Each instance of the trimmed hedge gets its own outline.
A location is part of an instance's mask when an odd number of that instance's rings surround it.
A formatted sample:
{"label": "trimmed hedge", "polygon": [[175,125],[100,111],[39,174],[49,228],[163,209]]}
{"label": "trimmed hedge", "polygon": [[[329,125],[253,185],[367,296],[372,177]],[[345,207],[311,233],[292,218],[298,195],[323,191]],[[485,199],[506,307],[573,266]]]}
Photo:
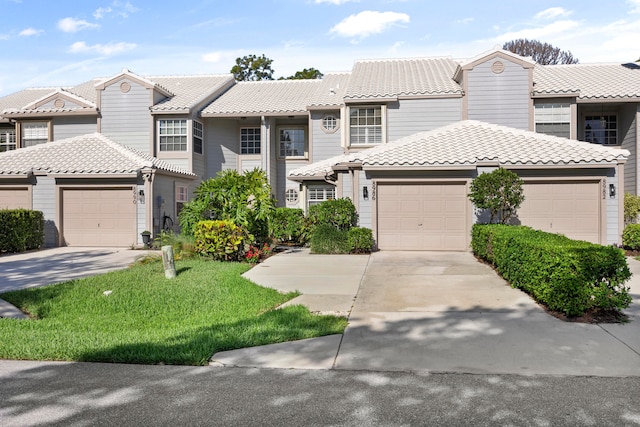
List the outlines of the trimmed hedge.
{"label": "trimmed hedge", "polygon": [[12,210],[0,210],[0,253],[8,252],[12,253],[17,252],[23,252],[29,250],[39,249],[44,244],[44,219],[42,211],[37,211],[22,209],[16,209]]}
{"label": "trimmed hedge", "polygon": [[622,240],[623,246],[629,249],[634,250],[640,250],[640,224],[629,224],[623,229]]}
{"label": "trimmed hedge", "polygon": [[270,221],[273,237],[281,242],[286,242],[296,244],[304,244],[307,239],[307,232],[308,226],[303,210],[294,208],[281,207],[275,209],[271,217]]}
{"label": "trimmed hedge", "polygon": [[348,238],[349,248],[351,253],[371,253],[374,243],[374,241],[371,229],[362,227],[353,227],[348,230]]}
{"label": "trimmed hedge", "polygon": [[344,230],[338,230],[333,225],[318,225],[315,227],[311,238],[310,247],[312,253],[321,254],[348,254],[350,251],[348,235],[348,231]]}
{"label": "trimmed hedge", "polygon": [[358,215],[355,207],[352,201],[348,198],[343,198],[339,199],[333,199],[324,201],[316,205],[310,206],[308,215],[311,224],[315,226],[322,225],[330,225],[339,230],[345,231],[356,225],[358,219]]}
{"label": "trimmed hedge", "polygon": [[623,250],[610,246],[604,246],[582,241],[576,241],[560,235],[543,232],[522,226],[493,225],[483,225],[475,224],[472,230],[472,249],[475,255],[492,264],[496,269],[512,286],[523,290],[550,309],[564,313],[569,316],[578,316],[593,308],[604,309],[626,309],[631,303],[629,288],[623,285],[631,276]]}

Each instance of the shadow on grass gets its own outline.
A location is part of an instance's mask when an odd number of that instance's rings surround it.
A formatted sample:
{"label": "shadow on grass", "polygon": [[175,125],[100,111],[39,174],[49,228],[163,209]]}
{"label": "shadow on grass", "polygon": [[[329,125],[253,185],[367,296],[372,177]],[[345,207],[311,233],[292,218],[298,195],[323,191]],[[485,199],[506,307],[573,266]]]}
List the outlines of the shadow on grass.
{"label": "shadow on grass", "polygon": [[264,313],[254,318],[230,323],[221,323],[199,328],[173,336],[160,342],[143,342],[119,345],[107,349],[85,352],[78,357],[77,361],[149,364],[167,364],[206,365],[213,354],[222,351],[303,339],[326,335],[342,333],[347,323],[346,319],[332,316],[320,316],[311,314],[304,306],[292,306]]}

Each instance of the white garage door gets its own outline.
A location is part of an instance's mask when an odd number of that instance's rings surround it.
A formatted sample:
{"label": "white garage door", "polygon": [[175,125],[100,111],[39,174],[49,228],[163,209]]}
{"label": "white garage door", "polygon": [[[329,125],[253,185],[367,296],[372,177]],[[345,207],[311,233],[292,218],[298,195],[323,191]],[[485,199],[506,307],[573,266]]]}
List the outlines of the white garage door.
{"label": "white garage door", "polygon": [[575,181],[573,182],[536,183],[525,183],[524,188],[525,200],[517,213],[522,224],[545,231],[563,234],[573,239],[584,240],[601,244],[601,187],[599,182],[585,182]]}
{"label": "white garage door", "polygon": [[16,187],[12,188],[0,188],[0,209],[17,209],[21,208],[26,209],[31,209],[30,199],[29,192],[27,187]]}
{"label": "white garage door", "polygon": [[379,184],[377,191],[377,229],[378,245],[380,249],[389,250],[468,250],[469,228],[467,222],[467,193],[465,183],[420,183],[404,184]]}
{"label": "white garage door", "polygon": [[109,188],[100,189],[64,189],[62,195],[62,231],[65,244],[69,246],[128,246],[136,242],[136,206],[133,202],[133,189]]}

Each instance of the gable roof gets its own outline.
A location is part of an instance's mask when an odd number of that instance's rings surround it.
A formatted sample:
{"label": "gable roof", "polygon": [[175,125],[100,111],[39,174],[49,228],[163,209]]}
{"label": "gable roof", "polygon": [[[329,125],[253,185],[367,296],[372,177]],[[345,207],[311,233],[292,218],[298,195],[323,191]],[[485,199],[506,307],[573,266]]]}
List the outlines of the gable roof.
{"label": "gable roof", "polygon": [[538,66],[534,67],[534,83],[533,96],[577,96],[579,100],[600,100],[613,99],[640,98],[640,65],[633,63],[628,64],[575,64]]}
{"label": "gable roof", "polygon": [[627,150],[611,148],[585,142],[573,140],[471,120],[462,121],[430,131],[413,134],[390,143],[348,155],[340,156],[293,170],[288,174],[291,179],[323,176],[332,173],[336,166],[348,163],[361,165],[363,169],[440,169],[444,168],[457,169],[472,168],[484,164],[493,164],[508,167],[579,167],[615,165],[626,160],[630,154]]}
{"label": "gable roof", "polygon": [[183,175],[187,177],[196,177],[188,171],[123,145],[119,144],[99,133],[94,133],[56,141],[11,151],[0,153],[0,176],[27,176],[35,173],[48,174],[93,175],[99,174],[118,175],[128,175],[137,174],[143,169],[151,169]]}
{"label": "gable roof", "polygon": [[453,78],[458,64],[450,58],[416,58],[410,59],[375,60],[357,61],[354,66],[344,100],[351,101],[360,101],[388,99],[395,99],[403,97],[456,95],[461,96],[463,92],[461,87]]}

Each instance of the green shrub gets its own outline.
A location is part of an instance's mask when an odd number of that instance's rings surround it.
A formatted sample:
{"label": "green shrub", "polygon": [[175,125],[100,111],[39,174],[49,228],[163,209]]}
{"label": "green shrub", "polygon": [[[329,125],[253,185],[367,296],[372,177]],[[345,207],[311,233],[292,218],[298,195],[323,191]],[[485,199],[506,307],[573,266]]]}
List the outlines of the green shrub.
{"label": "green shrub", "polygon": [[212,257],[214,260],[233,261],[240,261],[249,248],[254,238],[242,228],[231,221],[227,220],[207,220],[198,222],[194,227],[195,251],[203,255]]}
{"label": "green shrub", "polygon": [[625,224],[634,223],[636,222],[640,213],[640,196],[635,195],[631,193],[626,192],[624,196],[624,218]]}
{"label": "green shrub", "polygon": [[489,173],[482,173],[471,182],[469,198],[477,208],[488,210],[490,214],[490,218],[489,223],[493,223],[495,219],[499,219],[501,223],[506,224],[515,213],[517,209],[524,200],[523,185],[523,181],[513,172],[503,168],[499,168]]}
{"label": "green shrub", "polygon": [[374,242],[373,237],[372,230],[368,228],[357,227],[353,227],[348,230],[348,238],[349,248],[351,253],[370,253],[372,250]]}
{"label": "green shrub", "polygon": [[182,234],[177,234],[170,231],[166,232],[162,230],[159,235],[154,240],[152,246],[156,249],[160,249],[162,246],[171,245],[173,249],[175,260],[192,258],[195,254],[195,240],[193,236]]}
{"label": "green shrub", "polygon": [[311,239],[311,252],[319,254],[348,254],[350,250],[348,235],[348,231],[344,230],[337,230],[334,226],[324,224],[315,226]]}
{"label": "green shrub", "polygon": [[328,200],[310,207],[308,215],[312,226],[327,225],[332,226],[338,230],[346,231],[357,223],[357,214],[356,209],[352,201],[347,198]]}
{"label": "green shrub", "polygon": [[296,209],[292,208],[280,207],[281,208],[276,208],[271,217],[270,223],[273,237],[281,242],[296,244],[304,244],[308,236],[306,235],[307,222],[302,209]]}
{"label": "green shrub", "polygon": [[42,211],[37,211],[22,209],[15,209],[13,210],[0,210],[0,253],[7,252],[22,252],[40,248],[44,241],[44,217]]}
{"label": "green shrub", "polygon": [[497,271],[513,286],[523,290],[552,310],[559,311],[571,316],[577,316],[592,308],[605,309],[622,309],[628,307],[632,300],[628,288],[623,285],[631,276],[623,251],[615,247],[598,245],[587,242],[572,240],[564,236],[535,230],[528,227],[499,225],[474,225],[472,231],[472,247],[474,254],[494,265]]}
{"label": "green shrub", "polygon": [[640,250],[640,224],[628,224],[623,231],[622,238],[623,246],[632,250]]}

